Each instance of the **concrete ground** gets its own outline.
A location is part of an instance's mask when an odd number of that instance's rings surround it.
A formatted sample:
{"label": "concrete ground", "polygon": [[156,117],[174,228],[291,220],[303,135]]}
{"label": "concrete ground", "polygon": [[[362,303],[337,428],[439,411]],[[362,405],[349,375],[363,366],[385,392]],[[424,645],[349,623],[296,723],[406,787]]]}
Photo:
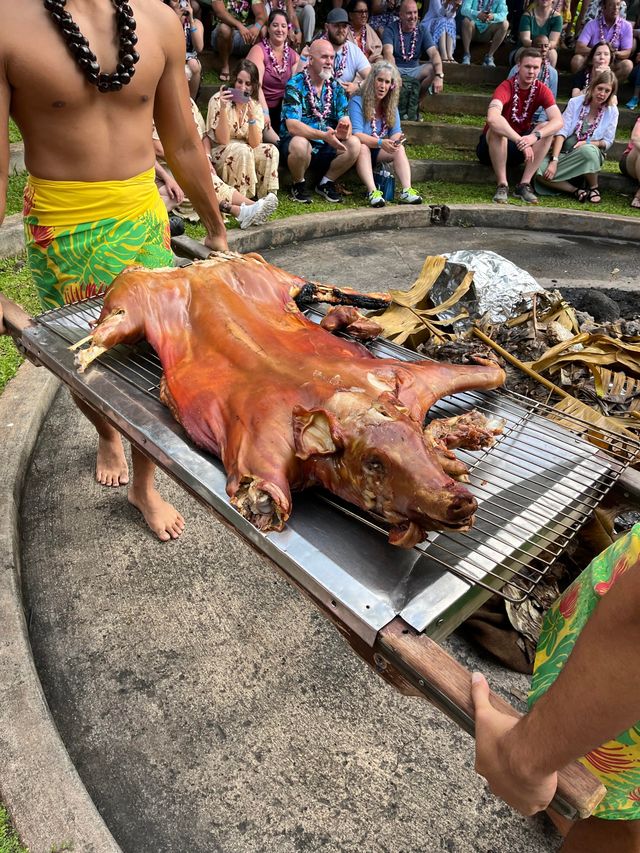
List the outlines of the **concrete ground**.
{"label": "concrete ground", "polygon": [[[189,526],[180,541],[162,545],[149,534],[122,490],[106,490],[92,483],[95,438],[63,390],[50,410],[31,466],[22,507],[24,591],[35,660],[50,708],[74,763],[113,835],[126,853],[247,853],[309,851],[500,853],[545,853],[557,847],[557,837],[544,818],[523,819],[489,794],[473,770],[473,741],[426,703],[397,695],[358,660],[330,624],[247,546],[164,476],[160,477],[163,494],[181,508]],[[468,229],[422,229],[335,238],[330,245],[311,243],[265,253],[273,262],[317,279],[375,289],[409,286],[427,253],[481,245],[518,260],[534,274],[577,253],[567,239],[521,233],[512,238]],[[498,690],[515,702],[528,680],[483,661],[456,636],[447,645],[466,665],[483,669]],[[608,284],[613,265],[632,277],[630,249],[599,242],[582,266]]]}

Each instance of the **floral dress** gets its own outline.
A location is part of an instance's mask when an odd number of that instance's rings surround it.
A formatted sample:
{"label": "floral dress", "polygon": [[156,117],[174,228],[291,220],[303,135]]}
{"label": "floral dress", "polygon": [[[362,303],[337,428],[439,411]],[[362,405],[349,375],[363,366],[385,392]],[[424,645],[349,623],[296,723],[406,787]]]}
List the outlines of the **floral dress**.
{"label": "floral dress", "polygon": [[[627,570],[640,571],[640,523],[595,558],[546,614],[537,650],[529,702],[530,707],[547,691],[561,671],[587,621],[594,611],[599,601]],[[640,820],[640,722],[612,740],[587,754],[580,762],[602,782],[608,793],[593,813],[597,818],[613,820]]]}
{"label": "floral dress", "polygon": [[[220,94],[216,93],[209,102],[206,125],[206,131],[212,143],[211,161],[222,180],[250,198],[260,198],[271,192],[277,192],[279,185],[278,173],[279,159],[279,152],[276,146],[264,142],[253,148],[248,144],[249,130],[249,105],[238,105],[221,101]],[[226,145],[217,145],[215,132],[219,122],[221,109],[227,110],[230,133],[230,142]],[[261,133],[264,127],[264,117],[261,106],[254,101],[254,114]]]}

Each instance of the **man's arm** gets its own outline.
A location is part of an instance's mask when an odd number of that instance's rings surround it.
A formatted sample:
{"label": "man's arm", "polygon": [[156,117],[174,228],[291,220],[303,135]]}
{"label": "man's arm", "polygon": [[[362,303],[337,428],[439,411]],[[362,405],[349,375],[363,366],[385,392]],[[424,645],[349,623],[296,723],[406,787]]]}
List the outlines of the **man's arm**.
{"label": "man's arm", "polygon": [[556,135],[563,127],[563,116],[556,103],[544,108],[547,118],[547,122],[536,127],[542,138]]}
{"label": "man's arm", "polygon": [[[167,9],[165,48],[165,67],[155,92],[154,118],[159,137],[163,145],[166,159],[174,176],[193,204],[207,232],[206,245],[217,250],[227,250],[226,232],[212,185],[209,167],[191,111],[186,77],[184,73],[184,40],[178,17]],[[158,14],[164,13],[160,8]]]}
{"label": "man's arm", "polygon": [[395,58],[393,52],[393,45],[386,43],[383,46],[383,58],[387,61],[395,65]]}
{"label": "man's arm", "polygon": [[564,667],[553,684],[526,716],[517,721],[498,712],[489,704],[487,683],[481,675],[475,673],[472,692],[476,710],[476,770],[488,780],[492,791],[524,814],[532,814],[547,807],[555,792],[558,770],[617,736],[638,722],[640,705],[640,618],[640,561],[636,561],[602,598],[581,633]]}
{"label": "man's arm", "polygon": [[6,74],[5,62],[0,62],[0,127],[5,127],[0,140],[0,225],[4,218],[6,207],[6,198],[8,186],[8,176],[10,157],[8,125],[9,121],[9,111],[11,96],[11,89]]}
{"label": "man's arm", "polygon": [[520,136],[509,124],[502,114],[504,103],[495,98],[490,102],[487,114],[487,121],[490,130],[516,143],[520,140]]}

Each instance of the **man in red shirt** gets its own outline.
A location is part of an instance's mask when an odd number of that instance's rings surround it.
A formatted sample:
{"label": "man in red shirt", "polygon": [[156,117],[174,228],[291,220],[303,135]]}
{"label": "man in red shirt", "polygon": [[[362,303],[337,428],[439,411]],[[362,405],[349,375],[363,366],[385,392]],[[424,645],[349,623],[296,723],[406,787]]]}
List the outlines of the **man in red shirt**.
{"label": "man in red shirt", "polygon": [[[520,55],[517,74],[499,85],[494,93],[488,109],[487,120],[477,147],[477,156],[482,163],[493,166],[498,186],[492,201],[499,203],[508,203],[507,166],[525,164],[521,182],[516,185],[514,195],[526,202],[535,204],[538,200],[531,187],[531,181],[546,154],[553,137],[563,126],[562,116],[551,91],[546,85],[537,79],[541,69],[542,57],[539,50],[527,47]],[[539,106],[545,110],[547,121],[534,124],[533,117]]]}

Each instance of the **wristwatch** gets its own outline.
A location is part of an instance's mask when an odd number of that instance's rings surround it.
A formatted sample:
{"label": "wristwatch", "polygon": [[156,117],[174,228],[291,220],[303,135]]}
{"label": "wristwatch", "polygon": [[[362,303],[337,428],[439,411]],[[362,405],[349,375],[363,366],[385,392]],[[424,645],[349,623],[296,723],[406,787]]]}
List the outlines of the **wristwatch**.
{"label": "wristwatch", "polygon": [[557,162],[559,159],[559,157],[554,155],[553,154],[550,158],[550,161],[553,162]]}
{"label": "wristwatch", "polygon": [[538,141],[542,138],[540,131],[538,131],[537,129],[533,131],[533,135],[535,136]]}
{"label": "wristwatch", "polygon": [[444,79],[444,75],[445,76],[443,72],[439,72],[434,75],[439,78]]}

